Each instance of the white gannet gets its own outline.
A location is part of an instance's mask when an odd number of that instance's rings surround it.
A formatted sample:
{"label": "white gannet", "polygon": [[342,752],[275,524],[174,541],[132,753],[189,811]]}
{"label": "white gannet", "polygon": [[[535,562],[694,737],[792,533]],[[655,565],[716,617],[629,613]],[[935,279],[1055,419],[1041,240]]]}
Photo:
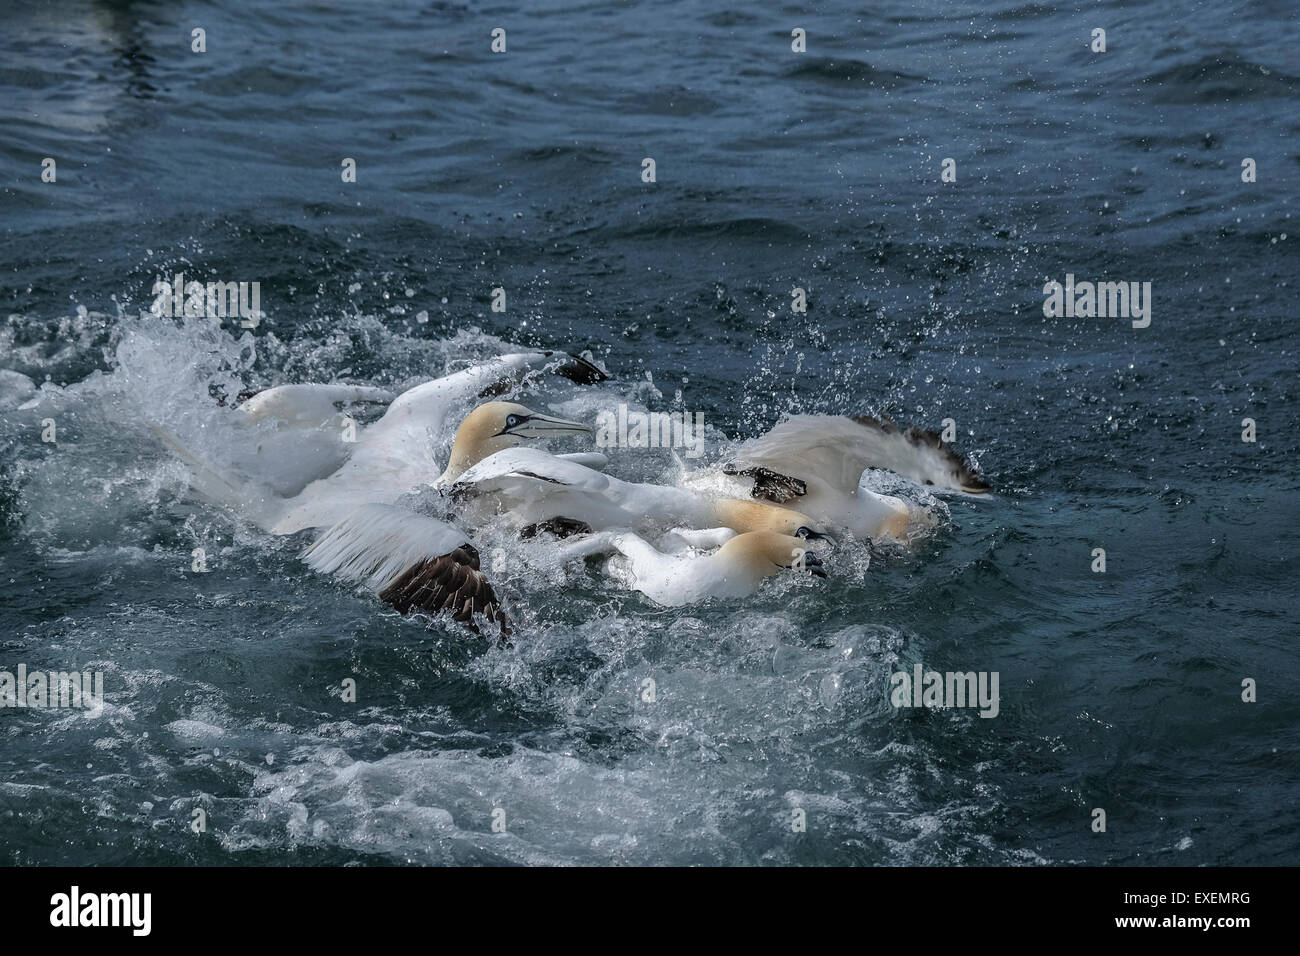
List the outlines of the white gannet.
{"label": "white gannet", "polygon": [[496,514],[505,514],[509,523],[521,528],[562,520],[596,531],[610,529],[668,530],[674,527],[705,529],[724,527],[740,532],[764,530],[815,538],[826,536],[822,524],[802,513],[760,501],[716,496],[681,487],[629,482],[605,474],[568,457],[551,455],[538,449],[519,447],[489,455],[456,475],[450,484],[450,494],[458,503],[458,513],[472,524],[482,523]]}
{"label": "white gannet", "polygon": [[404,615],[416,609],[435,614],[445,610],[475,630],[475,614],[499,625],[503,639],[511,630],[493,588],[479,567],[479,554],[471,539],[462,530],[436,519],[392,505],[365,504],[326,531],[301,554],[304,562],[316,571],[350,583],[363,585]]}
{"label": "white gannet", "polygon": [[912,427],[903,431],[891,422],[864,416],[795,415],[741,448],[733,464],[724,467],[723,473],[736,479],[736,493],[795,509],[829,524],[844,527],[860,538],[894,537],[904,539],[913,516],[907,504],[898,497],[876,493],[862,482],[866,469],[884,469],[937,490],[981,495],[990,487],[939,435]]}
{"label": "white gannet", "polygon": [[788,568],[807,571],[819,577],[826,578],[822,562],[814,552],[806,550],[804,539],[770,531],[750,531],[733,536],[713,552],[703,555],[685,553],[665,554],[632,532],[611,530],[596,533],[560,548],[560,561],[568,561],[610,551],[618,552],[607,563],[607,571],[623,585],[643,593],[660,605],[677,606],[717,598],[741,598],[753,594],[766,578]]}
{"label": "white gannet", "polygon": [[[551,352],[506,355],[410,389],[397,397],[379,421],[361,431],[350,458],[332,473],[307,483],[296,495],[279,495],[268,482],[246,475],[231,467],[205,462],[164,429],[154,430],[193,469],[192,484],[201,494],[231,508],[269,532],[282,534],[335,524],[363,503],[391,504],[403,496],[428,485],[442,472],[434,459],[434,450],[448,414],[457,404],[476,395],[500,390],[501,384],[551,358]],[[495,402],[476,408],[461,425],[466,437],[454,446],[445,479],[458,473],[459,463],[470,462],[523,440],[592,431],[588,426],[538,413],[519,404]],[[580,362],[579,375],[603,374],[584,361],[566,356],[560,371]],[[597,463],[601,456],[588,456],[585,460]]]}

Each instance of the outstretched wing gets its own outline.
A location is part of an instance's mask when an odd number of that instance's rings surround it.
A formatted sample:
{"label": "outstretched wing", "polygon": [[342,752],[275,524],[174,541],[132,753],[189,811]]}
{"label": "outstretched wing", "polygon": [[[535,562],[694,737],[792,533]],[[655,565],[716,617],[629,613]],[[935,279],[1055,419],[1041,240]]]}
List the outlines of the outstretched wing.
{"label": "outstretched wing", "polygon": [[[389,504],[435,480],[441,471],[433,453],[447,429],[449,415],[463,410],[473,399],[505,382],[511,386],[532,370],[547,369],[580,381],[594,381],[605,374],[590,362],[560,353],[537,351],[504,355],[409,389],[392,401],[381,420],[361,431],[358,441],[339,453],[323,447],[315,458],[286,440],[278,444],[273,433],[257,444],[255,456],[236,461],[212,462],[184,446],[177,436],[156,428],[170,448],[193,468],[196,489],[275,534],[291,534],[307,528],[328,527],[342,520],[360,505],[370,503]],[[308,420],[339,401],[381,401],[388,394],[361,386],[284,386],[257,404],[257,394],[247,400],[250,426],[259,408],[275,422],[277,414]],[[316,477],[309,472],[318,464],[333,465],[346,456],[347,460],[324,476]],[[312,439],[312,431],[294,432]]]}
{"label": "outstretched wing", "polygon": [[419,609],[432,614],[449,611],[455,620],[473,625],[476,614],[498,624],[505,635],[510,629],[493,588],[480,569],[478,551],[463,532],[444,522],[395,506],[368,503],[330,528],[303,552],[302,559],[315,571],[367,587],[403,614]]}
{"label": "outstretched wing", "polygon": [[549,352],[507,354],[411,389],[396,397],[380,420],[363,431],[349,460],[333,473],[306,486],[298,495],[285,500],[284,511],[271,529],[278,534],[290,534],[306,528],[328,526],[340,520],[361,503],[391,504],[405,495],[434,482],[442,471],[433,453],[448,424],[448,416],[503,380],[513,380],[531,370],[557,361]]}
{"label": "outstretched wing", "polygon": [[861,473],[868,468],[886,469],[908,479],[943,490],[979,494],[991,489],[962,456],[933,432],[912,427],[901,429],[890,421],[864,416],[797,415],[789,418],[743,448],[730,472],[755,479],[754,496],[776,501],[789,501],[805,492],[799,487],[802,480],[815,478],[846,494],[856,491]]}

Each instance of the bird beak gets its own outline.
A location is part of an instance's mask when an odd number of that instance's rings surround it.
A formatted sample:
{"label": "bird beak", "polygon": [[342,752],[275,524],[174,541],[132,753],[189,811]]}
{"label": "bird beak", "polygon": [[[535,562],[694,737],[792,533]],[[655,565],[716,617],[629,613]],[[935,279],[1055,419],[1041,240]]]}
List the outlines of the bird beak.
{"label": "bird beak", "polygon": [[542,414],[534,413],[525,420],[511,429],[507,429],[506,433],[529,439],[537,439],[579,434],[591,434],[594,430],[589,426],[579,422],[567,420]]}
{"label": "bird beak", "polygon": [[824,569],[823,563],[816,553],[809,551],[805,551],[802,557],[802,564],[805,570],[819,578],[826,579],[827,575]]}

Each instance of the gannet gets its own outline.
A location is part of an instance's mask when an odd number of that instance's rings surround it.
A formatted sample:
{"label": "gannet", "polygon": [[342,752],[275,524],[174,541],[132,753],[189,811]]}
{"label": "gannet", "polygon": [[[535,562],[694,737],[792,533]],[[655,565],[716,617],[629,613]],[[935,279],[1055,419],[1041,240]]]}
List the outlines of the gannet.
{"label": "gannet", "polygon": [[[477,461],[481,456],[524,440],[591,431],[587,425],[548,416],[514,403],[493,402],[474,410],[461,426],[466,436],[453,447],[449,471],[444,474],[432,456],[447,415],[456,404],[477,394],[499,390],[501,383],[551,358],[549,353],[536,352],[503,356],[416,387],[399,394],[379,421],[361,431],[350,458],[333,472],[308,483],[295,495],[281,495],[267,481],[241,473],[232,467],[205,462],[164,429],[154,428],[174,452],[191,466],[193,487],[206,497],[231,508],[259,526],[275,534],[291,534],[307,528],[330,526],[341,520],[363,503],[391,504],[403,496],[433,483],[442,472],[445,480],[458,473],[459,463]],[[587,377],[595,367],[584,361],[580,368]]]}
{"label": "gannet", "polygon": [[844,527],[860,538],[891,537],[905,539],[913,516],[906,502],[894,496],[879,494],[865,485],[862,474],[868,469],[884,469],[939,491],[983,494],[991,488],[964,459],[934,433],[912,427],[902,431],[890,421],[861,416],[796,415],[779,424],[764,435],[742,447],[734,462],[722,470],[735,481],[735,492],[803,512],[827,524]]}
{"label": "gannet", "polygon": [[450,493],[459,505],[458,513],[473,525],[502,513],[516,527],[532,526],[564,518],[592,530],[621,529],[665,530],[676,526],[697,529],[725,527],[742,533],[763,530],[814,538],[827,535],[821,523],[798,511],[754,500],[720,497],[681,487],[622,481],[569,458],[521,446],[487,456],[463,471],[450,482]]}
{"label": "gannet", "polygon": [[[516,447],[521,440],[546,438],[574,434],[590,434],[594,430],[585,424],[540,414],[522,405],[508,402],[489,402],[476,407],[462,421],[457,430],[446,467],[433,485],[441,489],[448,489],[470,468],[492,455]],[[605,464],[605,456],[599,453],[581,453],[557,456],[538,451],[540,456],[568,461],[579,467]]]}
{"label": "gannet", "polygon": [[771,531],[752,531],[735,535],[710,554],[698,555],[686,553],[664,554],[633,532],[612,530],[593,534],[560,549],[560,561],[568,561],[610,551],[618,553],[608,561],[607,569],[614,578],[627,587],[640,591],[662,606],[678,606],[716,598],[741,598],[753,594],[767,577],[789,568],[807,571],[819,577],[826,578],[822,562],[814,552],[806,550],[804,539]]}
{"label": "gannet", "polygon": [[454,619],[475,628],[475,614],[499,625],[503,639],[511,630],[493,588],[480,569],[478,551],[467,534],[452,525],[394,505],[365,504],[325,531],[302,555],[303,561],[314,570],[347,582],[365,586],[404,615],[415,609],[434,614],[450,610]]}

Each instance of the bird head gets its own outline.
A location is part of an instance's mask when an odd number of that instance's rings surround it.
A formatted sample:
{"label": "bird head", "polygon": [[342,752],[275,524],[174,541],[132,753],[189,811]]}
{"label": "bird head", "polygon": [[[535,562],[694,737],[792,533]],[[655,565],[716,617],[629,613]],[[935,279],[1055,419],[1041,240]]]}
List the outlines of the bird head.
{"label": "bird head", "polygon": [[761,577],[776,573],[783,569],[793,569],[810,573],[821,578],[827,578],[822,561],[816,553],[807,549],[805,539],[772,531],[754,531],[740,534],[726,543],[718,553],[729,556],[734,555]]}
{"label": "bird head", "polygon": [[528,441],[570,435],[591,433],[593,429],[586,425],[537,412],[519,403],[495,401],[479,405],[467,415],[458,428],[444,478],[455,477],[490,455]]}

